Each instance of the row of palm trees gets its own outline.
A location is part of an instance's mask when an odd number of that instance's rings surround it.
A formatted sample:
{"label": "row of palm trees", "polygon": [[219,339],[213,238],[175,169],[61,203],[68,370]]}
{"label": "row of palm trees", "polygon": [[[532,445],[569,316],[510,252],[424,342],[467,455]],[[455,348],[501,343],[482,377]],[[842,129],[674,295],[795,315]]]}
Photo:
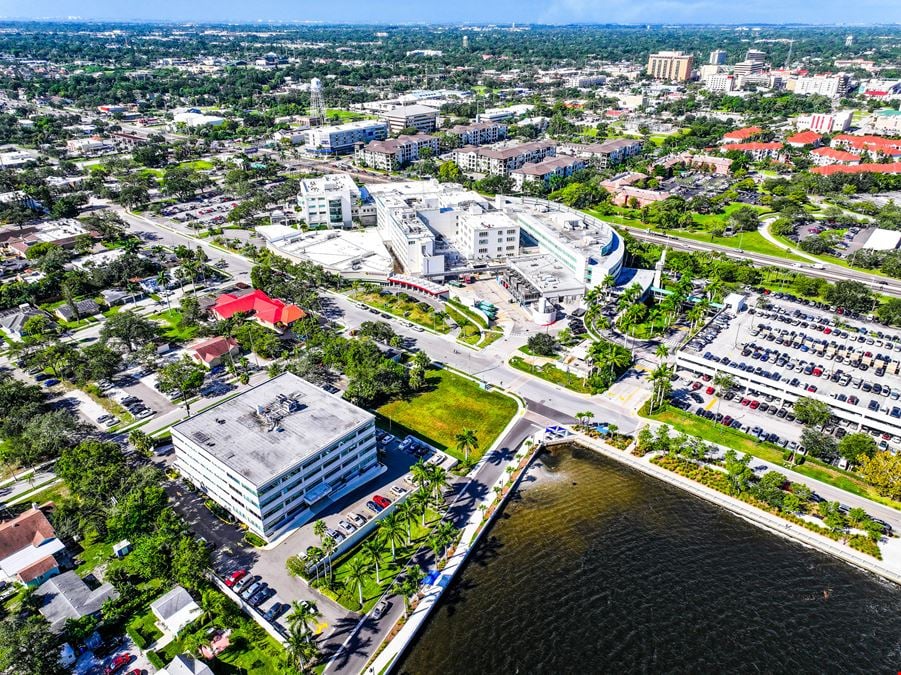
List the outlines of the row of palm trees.
{"label": "row of palm trees", "polygon": [[314,630],[321,615],[315,603],[308,601],[293,601],[292,610],[285,618],[287,629],[286,643],[287,657],[284,667],[293,669],[299,672],[305,672],[312,667],[320,655],[320,651],[315,638]]}

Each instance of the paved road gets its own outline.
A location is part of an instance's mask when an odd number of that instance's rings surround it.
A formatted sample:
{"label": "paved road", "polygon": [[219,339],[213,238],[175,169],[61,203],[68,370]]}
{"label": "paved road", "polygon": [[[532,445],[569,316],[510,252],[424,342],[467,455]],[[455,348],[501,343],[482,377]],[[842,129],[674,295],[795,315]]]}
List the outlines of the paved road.
{"label": "paved road", "polygon": [[[390,598],[391,606],[379,621],[369,616],[360,624],[355,621],[349,621],[346,626],[340,626],[324,641],[323,648],[326,653],[333,653],[343,646],[340,655],[330,662],[325,672],[336,673],[359,673],[403,612],[405,603],[400,596]],[[447,517],[459,527],[463,525],[498,479],[518,446],[528,437],[541,428],[525,416],[516,422],[481,468],[471,479],[462,478],[453,483],[452,501]],[[413,559],[424,569],[434,568],[435,559],[430,551],[424,551]]]}
{"label": "paved road", "polygon": [[811,263],[795,262],[778,257],[744,251],[729,247],[703,242],[698,242],[648,231],[644,229],[615,225],[619,229],[627,231],[637,239],[667,246],[675,250],[688,251],[713,251],[723,253],[733,258],[748,260],[761,265],[774,266],[794,270],[800,269],[796,265],[803,265],[803,274],[832,281],[853,280],[861,282],[876,291],[890,295],[901,296],[901,282],[835,265],[823,263],[824,270],[811,267]]}

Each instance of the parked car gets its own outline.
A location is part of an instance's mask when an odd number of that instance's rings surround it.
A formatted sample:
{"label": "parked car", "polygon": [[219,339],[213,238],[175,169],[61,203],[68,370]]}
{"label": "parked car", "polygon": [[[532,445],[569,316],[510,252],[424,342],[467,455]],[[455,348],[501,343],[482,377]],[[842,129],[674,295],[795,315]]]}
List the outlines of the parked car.
{"label": "parked car", "polygon": [[238,582],[242,579],[247,575],[247,571],[243,569],[239,569],[232,572],[225,578],[224,582],[228,587],[233,588],[237,582]]}
{"label": "parked car", "polygon": [[374,501],[370,500],[366,502],[366,507],[375,514],[380,513],[384,508],[380,506]]}
{"label": "parked car", "polygon": [[116,656],[108,663],[104,669],[104,675],[112,675],[122,670],[132,661],[133,657],[130,653],[121,653]]}
{"label": "parked car", "polygon": [[346,517],[349,521],[353,523],[358,527],[362,526],[366,521],[365,517],[357,513],[347,513]]}
{"label": "parked car", "polygon": [[354,525],[347,521],[341,518],[338,523],[339,528],[349,535],[353,533],[357,529]]}
{"label": "parked car", "polygon": [[383,509],[388,507],[392,501],[380,495],[377,494],[373,496],[372,501],[374,502]]}
{"label": "parked car", "polygon": [[394,485],[390,487],[390,491],[398,497],[401,497],[407,493],[408,491],[404,488],[398,485]]}

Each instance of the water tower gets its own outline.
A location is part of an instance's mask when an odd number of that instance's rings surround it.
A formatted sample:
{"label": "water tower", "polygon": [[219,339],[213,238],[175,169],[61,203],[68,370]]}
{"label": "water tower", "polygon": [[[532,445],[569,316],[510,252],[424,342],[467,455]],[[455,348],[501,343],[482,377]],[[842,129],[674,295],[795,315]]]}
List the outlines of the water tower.
{"label": "water tower", "polygon": [[310,124],[314,126],[324,124],[326,120],[326,109],[322,92],[322,81],[318,78],[312,78],[310,84],[310,109],[309,113],[310,119]]}

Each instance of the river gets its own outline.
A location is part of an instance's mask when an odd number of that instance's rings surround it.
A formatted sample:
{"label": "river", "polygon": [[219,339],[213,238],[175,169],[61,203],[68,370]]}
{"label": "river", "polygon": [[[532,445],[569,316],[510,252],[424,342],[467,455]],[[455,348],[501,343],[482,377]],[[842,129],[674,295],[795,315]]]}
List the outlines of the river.
{"label": "river", "polygon": [[419,639],[395,672],[422,675],[501,673],[708,672],[878,673],[901,671],[901,589],[837,560],[760,529],[700,499],[583,448],[565,445],[541,456],[420,634]]}

